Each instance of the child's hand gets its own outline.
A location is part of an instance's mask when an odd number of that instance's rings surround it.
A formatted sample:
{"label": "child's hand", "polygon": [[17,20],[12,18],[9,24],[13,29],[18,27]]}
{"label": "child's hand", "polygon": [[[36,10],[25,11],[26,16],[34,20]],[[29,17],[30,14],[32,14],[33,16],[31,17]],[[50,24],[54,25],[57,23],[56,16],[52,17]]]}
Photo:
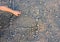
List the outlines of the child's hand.
{"label": "child's hand", "polygon": [[12,13],[13,14],[16,16],[19,16],[21,13],[21,11],[16,11],[9,8],[5,6],[0,6],[0,10]]}
{"label": "child's hand", "polygon": [[13,13],[15,16],[19,16],[21,13],[21,11],[13,11]]}

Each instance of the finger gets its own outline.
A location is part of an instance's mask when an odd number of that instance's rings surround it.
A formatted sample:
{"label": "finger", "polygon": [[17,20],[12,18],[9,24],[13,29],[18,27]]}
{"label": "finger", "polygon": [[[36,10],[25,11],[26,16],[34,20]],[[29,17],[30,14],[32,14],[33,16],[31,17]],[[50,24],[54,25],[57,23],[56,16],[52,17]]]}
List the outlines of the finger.
{"label": "finger", "polygon": [[20,15],[19,13],[18,16]]}

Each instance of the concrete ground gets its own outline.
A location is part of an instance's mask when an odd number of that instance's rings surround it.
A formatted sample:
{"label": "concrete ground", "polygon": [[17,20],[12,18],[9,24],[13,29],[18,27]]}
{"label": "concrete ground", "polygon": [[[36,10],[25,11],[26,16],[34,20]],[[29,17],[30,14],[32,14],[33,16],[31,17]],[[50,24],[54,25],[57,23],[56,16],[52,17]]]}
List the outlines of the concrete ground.
{"label": "concrete ground", "polygon": [[[60,0],[16,0],[16,2],[17,4],[18,2],[19,10],[22,10],[22,14],[18,17],[13,16],[10,20],[11,21],[6,24],[10,23],[8,24],[10,24],[9,27],[5,28],[3,29],[5,30],[1,30],[4,32],[0,34],[1,35],[2,35],[0,38],[0,42],[60,42]],[[7,14],[12,14],[10,13],[6,13]],[[5,11],[4,13],[5,15]]]}

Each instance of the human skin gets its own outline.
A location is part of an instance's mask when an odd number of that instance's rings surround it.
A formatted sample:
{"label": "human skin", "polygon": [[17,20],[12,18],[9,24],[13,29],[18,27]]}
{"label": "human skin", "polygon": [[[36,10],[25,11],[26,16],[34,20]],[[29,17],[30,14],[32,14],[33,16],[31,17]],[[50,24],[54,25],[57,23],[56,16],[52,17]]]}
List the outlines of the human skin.
{"label": "human skin", "polygon": [[21,11],[19,11],[13,10],[9,8],[6,6],[0,6],[0,10],[3,11],[9,12],[15,15],[15,16],[19,16],[21,13]]}

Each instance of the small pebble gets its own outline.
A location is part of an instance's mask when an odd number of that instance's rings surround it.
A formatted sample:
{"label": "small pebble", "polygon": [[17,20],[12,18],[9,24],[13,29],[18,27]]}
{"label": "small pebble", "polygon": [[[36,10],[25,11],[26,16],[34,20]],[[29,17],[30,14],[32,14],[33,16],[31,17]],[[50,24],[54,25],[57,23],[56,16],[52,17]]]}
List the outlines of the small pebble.
{"label": "small pebble", "polygon": [[38,21],[38,19],[35,20]]}
{"label": "small pebble", "polygon": [[36,36],[34,35],[33,35],[34,37]]}
{"label": "small pebble", "polygon": [[25,36],[23,35],[22,35],[23,37]]}
{"label": "small pebble", "polygon": [[54,36],[50,36],[53,38],[54,38]]}
{"label": "small pebble", "polygon": [[57,15],[56,18],[58,17]]}
{"label": "small pebble", "polygon": [[25,16],[27,16],[26,14]]}
{"label": "small pebble", "polygon": [[14,21],[12,20],[11,18],[10,22]]}
{"label": "small pebble", "polygon": [[38,33],[38,31],[35,32]]}
{"label": "small pebble", "polygon": [[38,23],[37,26],[39,27]]}
{"label": "small pebble", "polygon": [[16,35],[11,35],[14,37]]}
{"label": "small pebble", "polygon": [[35,18],[39,19],[41,16],[39,15]]}
{"label": "small pebble", "polygon": [[41,0],[40,3],[41,4],[42,4]]}
{"label": "small pebble", "polygon": [[32,29],[33,31],[33,28]]}

